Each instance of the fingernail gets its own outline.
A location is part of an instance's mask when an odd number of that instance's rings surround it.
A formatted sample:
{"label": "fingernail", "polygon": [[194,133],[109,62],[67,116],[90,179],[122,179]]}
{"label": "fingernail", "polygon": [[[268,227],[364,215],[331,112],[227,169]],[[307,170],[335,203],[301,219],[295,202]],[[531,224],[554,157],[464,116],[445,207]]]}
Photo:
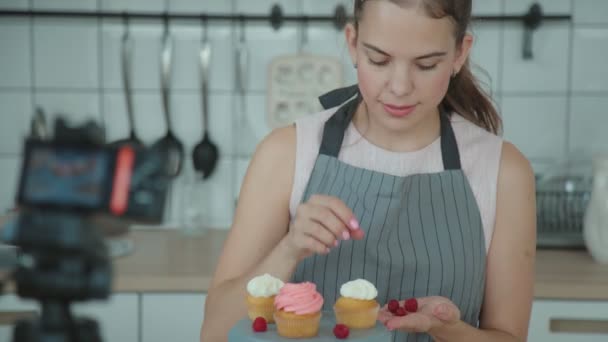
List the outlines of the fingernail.
{"label": "fingernail", "polygon": [[328,253],[330,252],[330,249],[328,248],[326,248],[325,252]]}
{"label": "fingernail", "polygon": [[351,228],[357,230],[355,229],[359,229],[359,222],[354,218],[352,218],[349,223],[349,224]]}
{"label": "fingernail", "polygon": [[334,246],[337,247],[339,243],[338,240],[335,240],[334,242]]}
{"label": "fingernail", "polygon": [[342,234],[343,240],[348,240],[350,239],[350,235],[348,231],[344,230]]}

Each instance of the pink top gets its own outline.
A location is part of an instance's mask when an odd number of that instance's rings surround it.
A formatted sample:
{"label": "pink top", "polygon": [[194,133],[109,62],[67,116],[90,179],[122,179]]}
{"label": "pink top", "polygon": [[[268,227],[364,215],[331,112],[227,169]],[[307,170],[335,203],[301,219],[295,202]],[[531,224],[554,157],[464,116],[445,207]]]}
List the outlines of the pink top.
{"label": "pink top", "polygon": [[[456,113],[451,119],[452,125],[459,149],[463,171],[468,179],[480,210],[484,231],[487,252],[490,245],[495,222],[496,206],[497,180],[503,142],[502,138],[481,128]],[[345,133],[343,145],[339,155],[339,160],[354,166],[402,177],[414,174],[439,172],[443,170],[440,140],[439,138],[422,149],[411,152],[395,152],[384,149],[369,142],[351,122]],[[292,220],[301,200],[316,160],[321,142],[324,123],[338,108],[332,108],[325,111],[300,118],[296,122],[297,146],[295,172],[290,205],[290,212]]]}
{"label": "pink top", "polygon": [[275,298],[274,302],[276,309],[294,313],[300,315],[315,313],[320,311],[324,301],[322,295],[316,291],[316,284],[309,282],[305,282],[303,283],[288,283],[283,286]]}

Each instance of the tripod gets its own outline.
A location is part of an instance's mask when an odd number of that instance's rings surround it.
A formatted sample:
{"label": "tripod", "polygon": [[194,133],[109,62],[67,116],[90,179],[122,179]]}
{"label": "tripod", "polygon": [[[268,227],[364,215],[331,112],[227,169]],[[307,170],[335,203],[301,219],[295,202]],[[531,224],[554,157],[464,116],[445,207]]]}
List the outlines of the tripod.
{"label": "tripod", "polygon": [[98,325],[93,319],[75,317],[69,308],[72,302],[94,299],[105,299],[109,296],[111,288],[111,266],[106,247],[99,232],[88,224],[86,217],[63,212],[36,212],[22,214],[15,225],[9,228],[6,234],[10,243],[20,247],[23,254],[28,261],[20,263],[14,274],[18,297],[36,299],[41,305],[41,316],[35,319],[18,321],[14,329],[13,342],[102,342]]}
{"label": "tripod", "polygon": [[41,302],[41,315],[39,319],[32,321],[21,320],[16,324],[13,337],[13,342],[33,342],[44,341],[78,342],[82,341],[93,342],[100,342],[102,341],[99,331],[98,325],[94,320],[86,318],[75,319],[70,310],[70,303],[49,300]]}

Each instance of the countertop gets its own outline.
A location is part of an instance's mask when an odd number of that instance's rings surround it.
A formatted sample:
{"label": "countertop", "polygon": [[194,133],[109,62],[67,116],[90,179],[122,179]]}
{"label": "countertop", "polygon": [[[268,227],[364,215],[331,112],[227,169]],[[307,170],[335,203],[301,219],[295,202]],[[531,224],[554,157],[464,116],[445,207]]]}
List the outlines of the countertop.
{"label": "countertop", "polygon": [[[210,285],[217,261],[227,234],[227,230],[209,230],[204,236],[184,236],[176,230],[133,230],[128,234],[134,243],[134,252],[130,255],[114,259],[114,292],[205,292]],[[535,295],[536,299],[601,300],[608,300],[608,265],[596,264],[585,250],[541,250],[537,250]]]}

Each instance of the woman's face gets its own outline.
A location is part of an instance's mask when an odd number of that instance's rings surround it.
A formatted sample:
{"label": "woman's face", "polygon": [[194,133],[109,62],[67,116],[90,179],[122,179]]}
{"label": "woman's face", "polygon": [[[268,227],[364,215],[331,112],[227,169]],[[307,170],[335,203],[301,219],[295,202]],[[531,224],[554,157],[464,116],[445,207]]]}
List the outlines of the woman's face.
{"label": "woman's face", "polygon": [[359,86],[371,120],[385,128],[392,131],[405,131],[416,126],[437,113],[438,106],[446,94],[453,71],[458,71],[466,60],[472,39],[468,34],[460,46],[456,44],[454,36],[454,23],[448,18],[434,19],[426,15],[423,9],[415,6],[403,7],[388,1],[370,1],[365,4],[357,32],[351,24],[345,29],[350,54],[357,67]]}

